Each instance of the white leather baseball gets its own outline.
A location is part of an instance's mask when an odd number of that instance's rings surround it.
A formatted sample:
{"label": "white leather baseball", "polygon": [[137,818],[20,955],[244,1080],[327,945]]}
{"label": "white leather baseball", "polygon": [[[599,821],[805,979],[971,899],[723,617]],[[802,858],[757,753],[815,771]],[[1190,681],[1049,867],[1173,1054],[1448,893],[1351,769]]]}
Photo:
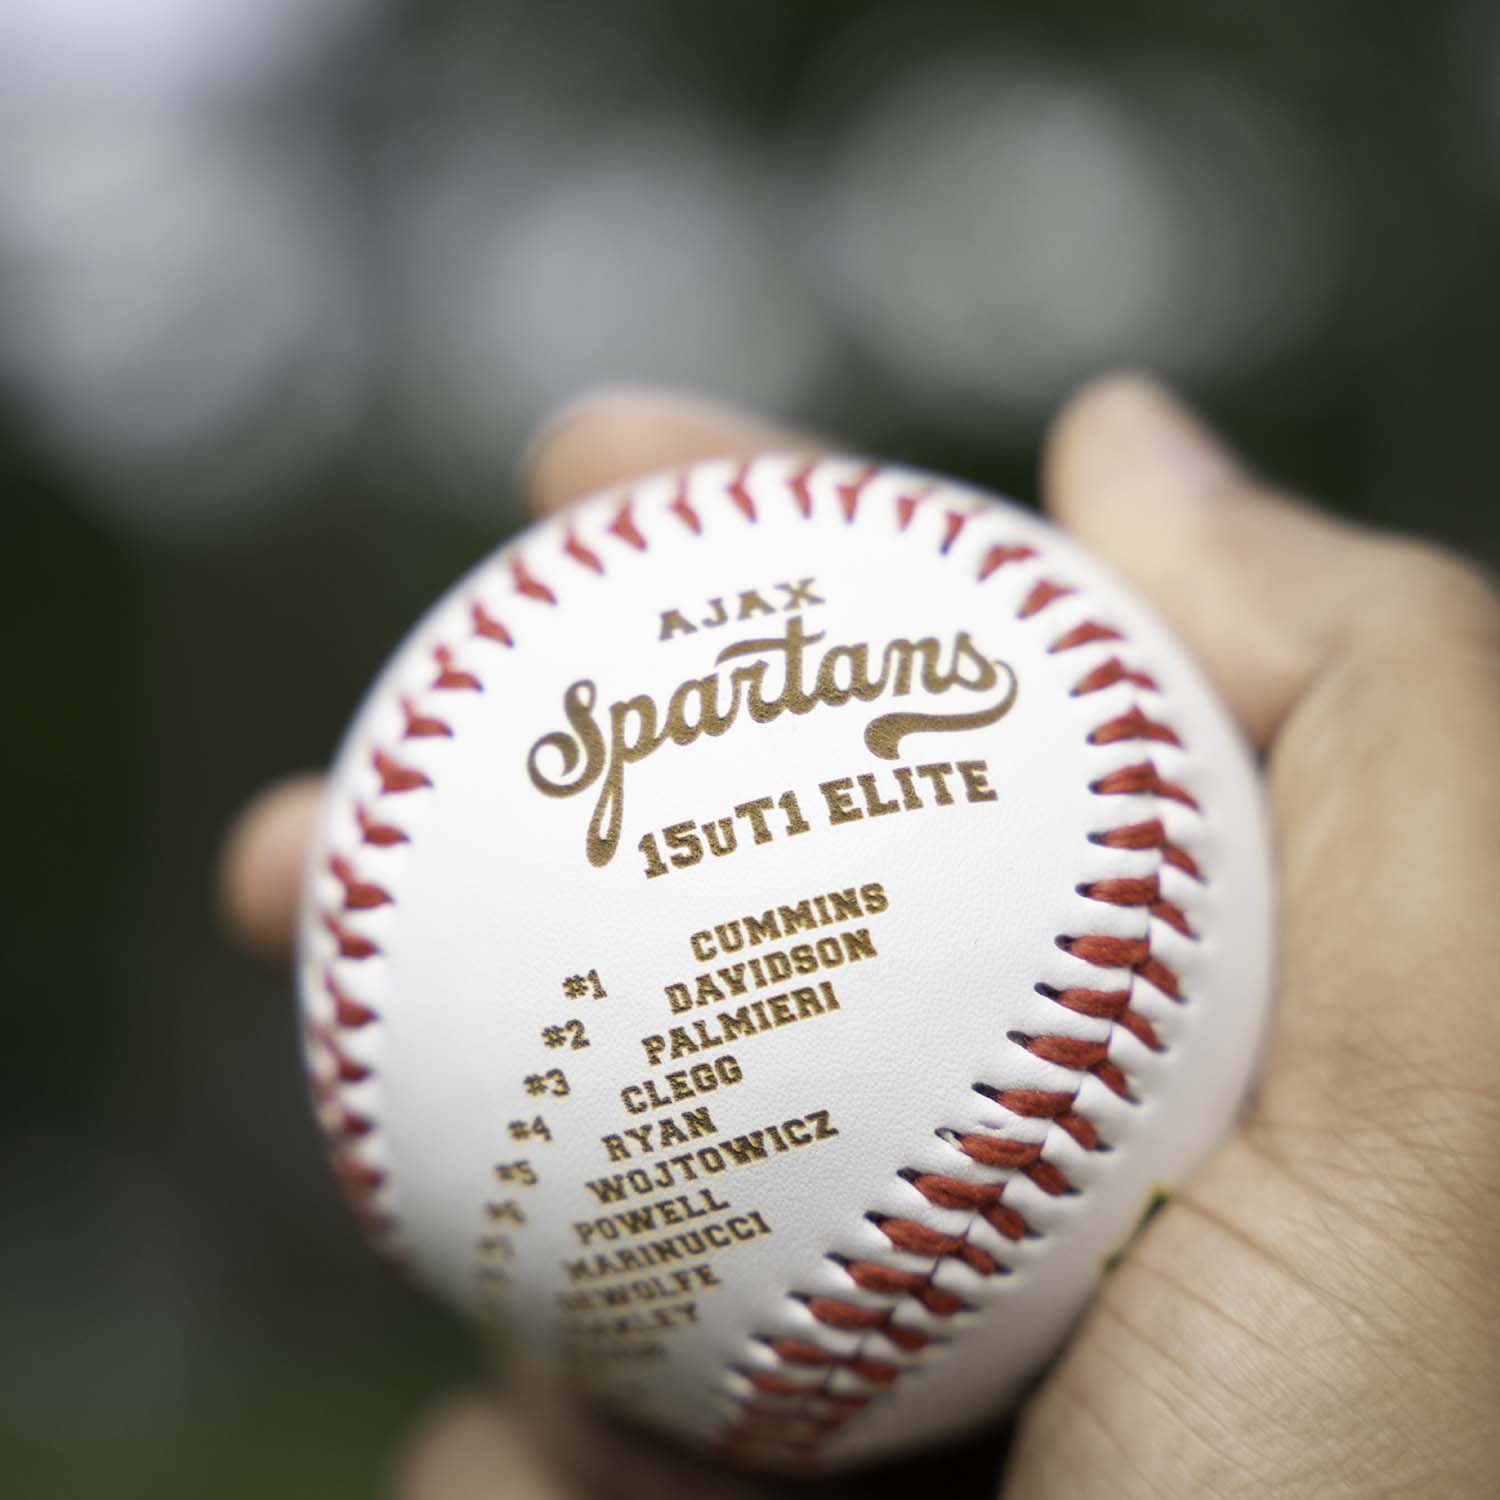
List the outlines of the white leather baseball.
{"label": "white leather baseball", "polygon": [[314,1097],[347,1193],[377,1243],[464,1312],[554,1359],[631,1416],[744,1460],[780,1468],[838,1468],[979,1424],[1014,1400],[1060,1345],[1153,1195],[1183,1178],[1232,1125],[1254,1071],[1267,1019],[1271,952],[1268,840],[1256,770],[1199,670],[1145,606],[1067,539],[1024,512],[944,481],[850,459],[706,463],[598,497],[535,527],[474,570],[418,626],[379,678],[340,751],[309,873],[299,969]]}

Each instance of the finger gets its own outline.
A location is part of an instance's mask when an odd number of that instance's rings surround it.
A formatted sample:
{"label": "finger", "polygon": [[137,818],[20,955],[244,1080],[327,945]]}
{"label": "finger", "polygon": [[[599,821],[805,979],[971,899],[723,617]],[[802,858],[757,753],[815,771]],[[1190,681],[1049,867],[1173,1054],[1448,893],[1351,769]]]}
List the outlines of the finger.
{"label": "finger", "polygon": [[241,811],[224,839],[219,859],[219,900],[224,919],[232,934],[255,954],[274,959],[285,958],[293,943],[303,862],[322,793],[322,777],[308,774],[285,779],[267,788]]}
{"label": "finger", "polygon": [[578,1500],[579,1492],[559,1473],[554,1456],[544,1451],[513,1413],[506,1412],[488,1393],[467,1390],[443,1401],[421,1424],[398,1459],[394,1489],[395,1500]]}
{"label": "finger", "polygon": [[[698,1456],[668,1441],[621,1425],[571,1397],[532,1368],[513,1370],[503,1400],[484,1392],[469,1392],[444,1402],[420,1428],[398,1464],[397,1500],[660,1500],[664,1496],[692,1496],[694,1500],[771,1500],[785,1493],[784,1481],[750,1474]],[[839,1483],[817,1487],[818,1500],[853,1500],[854,1491]]]}
{"label": "finger", "polygon": [[[742,456],[771,447],[812,452],[814,442],[756,418],[692,397],[658,391],[621,389],[597,392],[568,406],[541,429],[523,460],[523,482],[533,509],[543,513],[589,492],[649,471],[712,456]],[[250,950],[271,958],[284,958],[292,944],[302,861],[321,790],[317,778],[307,777],[276,784],[243,810],[224,842],[220,860],[220,899],[227,926]]]}
{"label": "finger", "polygon": [[1254,737],[1271,746],[1271,783],[1281,855],[1284,1009],[1258,1118],[1313,1136],[1322,1129],[1345,1135],[1356,1120],[1380,1120],[1386,1128],[1445,1129],[1454,1148],[1493,1125],[1490,1080],[1500,1059],[1500,1010],[1475,998],[1500,959],[1494,911],[1500,899],[1500,781],[1492,768],[1500,731],[1500,605],[1481,576],[1430,548],[1330,519],[1263,485],[1170,394],[1130,377],[1087,389],[1063,414],[1053,434],[1046,469],[1050,504],[1068,526],[1145,589],[1207,665]]}
{"label": "finger", "polygon": [[620,387],[591,393],[568,405],[543,425],[521,462],[522,483],[531,509],[543,514],[594,491],[661,469],[717,457],[745,457],[768,449],[811,453],[825,446],[818,441],[749,414],[681,393]]}
{"label": "finger", "polygon": [[1358,582],[1377,550],[1372,535],[1294,502],[1258,480],[1245,463],[1164,387],[1144,377],[1121,374],[1084,387],[1055,421],[1044,454],[1043,490],[1054,516],[1143,589],[1205,664],[1254,742],[1264,747],[1288,708],[1327,654],[1334,634],[1359,605]]}
{"label": "finger", "polygon": [[816,1480],[787,1478],[747,1470],[693,1452],[669,1440],[626,1425],[583,1401],[530,1361],[518,1359],[510,1366],[503,1391],[465,1391],[443,1401],[417,1430],[398,1461],[397,1500],[660,1500],[664,1497],[691,1496],[695,1500],[775,1500],[794,1491],[821,1500],[903,1500],[927,1482],[936,1464],[943,1474],[945,1494],[953,1500],[990,1500],[1007,1431],[1002,1427],[871,1470]]}

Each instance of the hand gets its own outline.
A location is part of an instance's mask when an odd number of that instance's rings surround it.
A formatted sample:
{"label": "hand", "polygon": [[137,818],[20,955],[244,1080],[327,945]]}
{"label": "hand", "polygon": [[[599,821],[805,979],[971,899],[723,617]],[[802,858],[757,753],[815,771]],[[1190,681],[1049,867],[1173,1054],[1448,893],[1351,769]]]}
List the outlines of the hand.
{"label": "hand", "polygon": [[[1245,1124],[1161,1213],[1105,1285],[1071,1345],[1022,1414],[1002,1475],[999,1449],[973,1450],[962,1474],[942,1454],[837,1484],[834,1493],[869,1497],[940,1480],[949,1494],[1033,1499],[1492,1495],[1500,1478],[1500,823],[1500,601],[1482,577],[1432,549],[1339,523],[1260,483],[1174,399],[1147,381],[1119,377],[1084,390],[1061,415],[1049,439],[1043,487],[1053,516],[1138,585],[1195,651],[1267,761],[1279,840],[1282,942],[1279,1022],[1263,1080]],[[579,1500],[579,1496],[770,1496],[789,1486],[727,1473],[574,1408],[529,1381],[508,1399],[468,1396],[442,1409],[407,1450],[398,1489],[412,1500]],[[727,412],[666,398],[616,393],[574,408],[533,446],[526,488],[539,511],[652,468],[772,446],[809,446]],[[247,942],[272,951],[288,944],[316,786],[304,782],[269,793],[243,817],[225,852],[228,912]]]}

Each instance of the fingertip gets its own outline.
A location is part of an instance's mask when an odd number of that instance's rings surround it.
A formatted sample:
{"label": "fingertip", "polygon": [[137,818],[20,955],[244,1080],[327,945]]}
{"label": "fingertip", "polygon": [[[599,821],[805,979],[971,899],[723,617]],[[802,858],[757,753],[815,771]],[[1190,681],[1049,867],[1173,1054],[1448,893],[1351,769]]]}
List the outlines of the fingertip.
{"label": "fingertip", "polygon": [[566,1484],[539,1452],[537,1443],[521,1423],[487,1392],[464,1389],[440,1401],[421,1422],[398,1456],[393,1491],[398,1500],[574,1500],[578,1492]]}
{"label": "fingertip", "polygon": [[1044,448],[1044,489],[1049,509],[1070,528],[1102,523],[1108,509],[1148,507],[1160,519],[1184,520],[1218,494],[1250,478],[1247,464],[1181,397],[1155,377],[1140,371],[1120,371],[1102,375],[1084,385],[1065,403],[1054,420]]}
{"label": "fingertip", "polygon": [[819,444],[759,416],[694,395],[650,387],[612,386],[589,391],[561,407],[543,423],[525,450],[518,466],[523,488],[533,511],[546,513],[590,493],[659,469],[711,458],[745,456],[769,449],[811,450]]}
{"label": "fingertip", "polygon": [[[719,1464],[659,1436],[630,1427],[590,1406],[540,1370],[517,1362],[498,1395],[479,1389],[458,1392],[439,1403],[418,1427],[397,1459],[397,1500],[569,1500],[620,1493],[660,1496],[692,1496],[696,1500],[766,1500],[785,1491],[782,1481]],[[847,1500],[849,1491],[836,1482],[822,1491],[831,1500]]]}
{"label": "fingertip", "polygon": [[1079,391],[1058,414],[1044,453],[1046,507],[1064,527],[1142,590],[1204,665],[1252,741],[1265,747],[1321,656],[1335,594],[1357,551],[1347,529],[1260,480],[1242,458],[1173,391],[1149,375],[1125,372],[1099,378]]}
{"label": "fingertip", "polygon": [[303,863],[323,791],[323,778],[311,773],[286,778],[263,790],[239,812],[224,838],[219,855],[218,882],[219,904],[224,922],[231,934],[251,952],[269,959],[284,959],[293,945]]}

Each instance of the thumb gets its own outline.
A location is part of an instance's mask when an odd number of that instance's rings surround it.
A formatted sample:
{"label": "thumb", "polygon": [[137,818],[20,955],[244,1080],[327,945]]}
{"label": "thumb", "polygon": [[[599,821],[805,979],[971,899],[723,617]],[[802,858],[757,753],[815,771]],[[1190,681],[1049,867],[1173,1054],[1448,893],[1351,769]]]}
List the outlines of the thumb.
{"label": "thumb", "polygon": [[1325,657],[1343,622],[1360,614],[1359,580],[1377,552],[1371,534],[1294,502],[1267,485],[1167,389],[1146,377],[1117,374],[1086,387],[1066,406],[1053,426],[1044,457],[1044,491],[1054,516],[1140,586],[1201,658],[1255,744],[1263,748],[1300,691]]}
{"label": "thumb", "polygon": [[[1171,394],[1146,380],[1124,376],[1084,390],[1058,419],[1045,460],[1050,506],[1060,519],[1149,594],[1204,663],[1252,737],[1267,749],[1281,870],[1282,1011],[1254,1124],[1262,1143],[1340,1175],[1339,1192],[1438,1142],[1453,1161],[1491,1162],[1500,1113],[1492,1080],[1500,1063],[1500,1012],[1483,990],[1500,966],[1500,780],[1493,771],[1500,736],[1500,604],[1481,574],[1427,546],[1334,520],[1263,484]],[[1427,1210],[1452,1229],[1465,1212],[1443,1177],[1425,1165],[1407,1211]],[[1466,1195],[1491,1221],[1467,1225],[1476,1236],[1498,1229],[1491,1194]]]}

